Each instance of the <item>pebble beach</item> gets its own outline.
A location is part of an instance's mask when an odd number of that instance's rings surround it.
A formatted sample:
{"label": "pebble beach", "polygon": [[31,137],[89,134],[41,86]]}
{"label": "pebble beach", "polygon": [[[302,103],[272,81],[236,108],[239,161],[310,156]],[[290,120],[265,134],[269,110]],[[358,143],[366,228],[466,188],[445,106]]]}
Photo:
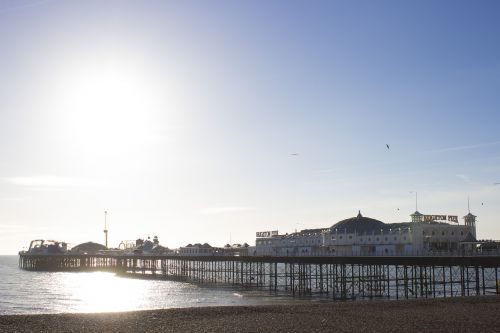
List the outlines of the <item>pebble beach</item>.
{"label": "pebble beach", "polygon": [[406,300],[381,300],[327,303],[310,303],[287,305],[249,306],[233,306],[154,310],[116,313],[109,313],[20,315],[0,316],[0,332],[181,332],[346,332],[350,331],[381,332],[500,332],[500,296],[486,296],[482,297],[461,297],[442,299]]}

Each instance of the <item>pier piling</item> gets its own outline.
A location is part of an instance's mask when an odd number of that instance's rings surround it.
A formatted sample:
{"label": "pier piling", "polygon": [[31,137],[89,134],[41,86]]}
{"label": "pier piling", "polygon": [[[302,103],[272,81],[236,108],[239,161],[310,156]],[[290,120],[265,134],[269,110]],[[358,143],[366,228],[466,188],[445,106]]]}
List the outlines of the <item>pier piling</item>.
{"label": "pier piling", "polygon": [[500,264],[500,256],[450,257],[284,257],[232,256],[202,256],[196,257],[184,256],[146,255],[62,254],[41,255],[24,253],[19,256],[19,267],[24,270],[41,271],[66,271],[70,272],[91,271],[105,271],[135,277],[177,280],[205,284],[220,284],[263,289],[271,293],[287,294],[300,297],[317,295],[335,300],[366,298],[418,298],[500,294],[499,268]]}

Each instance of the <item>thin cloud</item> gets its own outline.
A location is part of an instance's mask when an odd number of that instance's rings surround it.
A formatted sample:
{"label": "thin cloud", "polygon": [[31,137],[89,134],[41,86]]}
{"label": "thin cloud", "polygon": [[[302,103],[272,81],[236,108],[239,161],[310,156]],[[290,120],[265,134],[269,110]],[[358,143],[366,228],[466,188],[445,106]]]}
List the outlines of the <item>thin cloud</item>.
{"label": "thin cloud", "polygon": [[16,177],[4,178],[4,181],[18,186],[40,188],[55,188],[78,187],[94,187],[97,185],[94,181],[86,179],[63,177],[48,175],[45,176]]}
{"label": "thin cloud", "polygon": [[41,227],[37,227],[22,225],[11,223],[13,224],[4,224],[0,225],[0,234],[19,233],[31,232],[44,231],[48,229]]}
{"label": "thin cloud", "polygon": [[19,11],[39,6],[44,5],[47,3],[53,2],[55,0],[40,0],[42,1],[37,1],[29,3],[17,5],[18,6],[7,7],[3,9],[0,9],[0,14],[11,12]]}
{"label": "thin cloud", "polygon": [[495,142],[480,143],[471,145],[467,145],[452,147],[445,148],[425,151],[425,153],[437,153],[446,152],[459,151],[473,149],[491,146],[499,145],[500,141],[493,141]]}
{"label": "thin cloud", "polygon": [[253,211],[257,209],[255,207],[245,206],[226,206],[224,207],[213,207],[202,210],[202,213],[206,215],[211,215],[229,213],[235,213]]}
{"label": "thin cloud", "polygon": [[455,176],[467,183],[471,183],[471,180],[469,176],[464,174],[456,174]]}
{"label": "thin cloud", "polygon": [[24,201],[28,198],[24,197],[1,197],[0,199],[1,201],[16,202]]}

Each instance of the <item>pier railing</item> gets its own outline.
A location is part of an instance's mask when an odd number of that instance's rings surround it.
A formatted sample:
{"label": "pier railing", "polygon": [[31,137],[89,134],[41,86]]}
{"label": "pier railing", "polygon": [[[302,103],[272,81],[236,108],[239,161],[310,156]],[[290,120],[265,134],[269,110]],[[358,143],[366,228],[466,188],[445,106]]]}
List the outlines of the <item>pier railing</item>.
{"label": "pier railing", "polygon": [[19,267],[26,270],[43,271],[108,271],[127,276],[134,277],[174,280],[206,284],[220,284],[244,287],[254,287],[267,290],[272,293],[282,293],[298,296],[317,296],[334,299],[383,298],[418,298],[500,294],[500,256],[441,257],[390,257],[386,256],[374,257],[329,257],[213,256],[121,255],[56,254],[52,255],[20,254]]}

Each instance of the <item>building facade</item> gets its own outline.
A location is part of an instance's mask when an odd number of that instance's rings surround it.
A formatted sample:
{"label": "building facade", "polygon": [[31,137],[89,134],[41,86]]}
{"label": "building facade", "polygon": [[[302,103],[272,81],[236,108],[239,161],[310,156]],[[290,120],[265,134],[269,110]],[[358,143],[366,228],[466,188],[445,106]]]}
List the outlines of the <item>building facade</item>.
{"label": "building facade", "polygon": [[308,229],[290,234],[280,235],[276,232],[272,235],[268,234],[264,237],[257,237],[254,255],[286,256],[387,256],[432,255],[451,255],[468,254],[474,251],[477,244],[476,235],[476,217],[470,213],[464,217],[464,224],[460,225],[456,216],[449,216],[448,220],[457,221],[453,223],[443,222],[447,216],[423,215],[417,211],[410,215],[412,222],[392,223],[386,223],[372,218],[364,217],[359,211],[357,216],[340,221],[328,228],[320,229]]}
{"label": "building facade", "polygon": [[217,256],[221,255],[238,256],[244,256],[248,255],[249,245],[245,243],[243,244],[227,244],[223,247],[213,247],[207,243],[201,244],[197,243],[195,244],[189,244],[184,247],[179,248],[176,254],[183,256]]}

